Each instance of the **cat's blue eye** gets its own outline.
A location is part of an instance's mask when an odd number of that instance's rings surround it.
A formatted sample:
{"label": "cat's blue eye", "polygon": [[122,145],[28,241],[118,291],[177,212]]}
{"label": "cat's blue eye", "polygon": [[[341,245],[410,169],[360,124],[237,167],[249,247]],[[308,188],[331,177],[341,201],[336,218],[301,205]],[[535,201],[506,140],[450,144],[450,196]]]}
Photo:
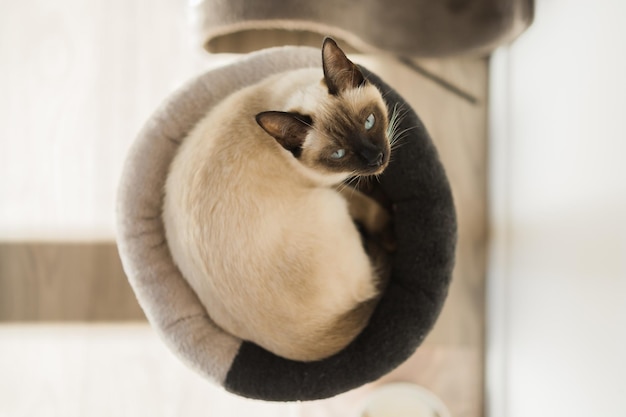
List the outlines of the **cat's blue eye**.
{"label": "cat's blue eye", "polygon": [[331,158],[336,159],[340,159],[344,157],[345,155],[345,150],[343,149],[339,149],[337,150],[331,154]]}
{"label": "cat's blue eye", "polygon": [[374,126],[375,122],[375,118],[373,113],[372,112],[367,118],[364,124],[365,129],[368,130],[369,130]]}

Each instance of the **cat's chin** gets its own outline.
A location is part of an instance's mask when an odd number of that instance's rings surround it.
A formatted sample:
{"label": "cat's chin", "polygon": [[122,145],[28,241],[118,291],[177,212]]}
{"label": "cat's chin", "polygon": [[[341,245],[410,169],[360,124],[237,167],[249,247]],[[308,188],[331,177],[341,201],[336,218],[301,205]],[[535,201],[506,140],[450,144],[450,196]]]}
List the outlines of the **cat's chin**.
{"label": "cat's chin", "polygon": [[380,175],[384,172],[387,167],[388,164],[384,164],[378,167],[370,167],[363,169],[357,173],[360,176],[376,176]]}

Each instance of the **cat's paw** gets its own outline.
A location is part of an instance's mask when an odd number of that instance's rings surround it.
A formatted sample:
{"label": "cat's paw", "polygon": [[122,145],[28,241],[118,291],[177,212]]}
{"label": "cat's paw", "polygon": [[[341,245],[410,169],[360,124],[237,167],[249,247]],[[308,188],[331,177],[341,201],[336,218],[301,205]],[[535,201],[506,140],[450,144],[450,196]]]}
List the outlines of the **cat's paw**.
{"label": "cat's paw", "polygon": [[391,222],[391,217],[387,210],[385,209],[373,200],[370,200],[370,204],[368,204],[367,212],[368,214],[366,222],[366,226],[369,233],[376,235],[381,234],[390,226]]}

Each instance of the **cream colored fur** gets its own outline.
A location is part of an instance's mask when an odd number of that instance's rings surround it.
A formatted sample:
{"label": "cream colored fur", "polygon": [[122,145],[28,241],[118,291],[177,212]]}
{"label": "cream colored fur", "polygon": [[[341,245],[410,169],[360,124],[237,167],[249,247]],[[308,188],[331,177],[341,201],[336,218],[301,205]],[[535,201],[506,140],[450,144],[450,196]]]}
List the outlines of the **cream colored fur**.
{"label": "cream colored fur", "polygon": [[[344,348],[366,325],[378,294],[378,273],[367,255],[350,213],[364,213],[361,219],[372,232],[380,232],[387,221],[386,212],[361,194],[355,201],[364,207],[349,209],[349,201],[334,186],[347,178],[350,172],[332,173],[305,166],[256,123],[255,115],[266,110],[284,110],[316,115],[322,121],[324,112],[333,112],[333,99],[321,81],[323,72],[319,68],[297,70],[276,75],[232,95],[216,106],[194,129],[184,141],[171,166],[165,189],[163,216],[169,248],[176,263],[214,321],[231,334],[253,342],[281,356],[291,359],[309,361],[324,358]],[[344,98],[357,108],[372,102],[385,107],[379,91],[369,84],[350,91]],[[303,145],[306,152],[314,152],[324,138],[311,129]]]}

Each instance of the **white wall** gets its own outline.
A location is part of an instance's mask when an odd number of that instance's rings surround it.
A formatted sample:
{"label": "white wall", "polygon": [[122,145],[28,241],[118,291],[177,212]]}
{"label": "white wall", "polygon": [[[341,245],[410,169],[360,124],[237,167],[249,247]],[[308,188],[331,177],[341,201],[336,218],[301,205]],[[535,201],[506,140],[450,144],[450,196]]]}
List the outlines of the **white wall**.
{"label": "white wall", "polygon": [[537,0],[535,24],[512,47],[498,52],[492,62],[491,140],[492,230],[493,240],[489,294],[488,408],[491,416],[521,417],[534,416],[626,416],[626,2],[619,0]]}
{"label": "white wall", "polygon": [[162,99],[183,82],[219,62],[202,51],[193,38],[186,16],[187,2],[180,0],[61,0],[53,1],[24,0],[0,2],[0,240],[51,239],[57,240],[114,239],[114,208],[117,185],[126,152],[140,128]]}

